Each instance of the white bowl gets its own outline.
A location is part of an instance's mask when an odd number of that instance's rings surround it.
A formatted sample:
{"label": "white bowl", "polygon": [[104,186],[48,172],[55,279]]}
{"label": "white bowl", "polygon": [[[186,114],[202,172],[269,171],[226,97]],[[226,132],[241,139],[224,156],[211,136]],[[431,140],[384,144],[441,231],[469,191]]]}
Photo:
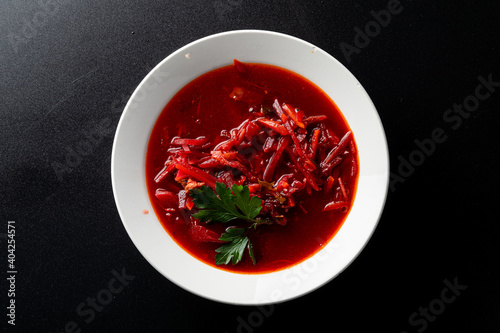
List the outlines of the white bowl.
{"label": "white bowl", "polygon": [[[210,299],[233,304],[254,305],[285,301],[306,294],[331,280],[346,268],[358,255],[370,238],[377,224],[385,202],[389,178],[388,151],[384,131],[376,110],[365,90],[352,74],[340,63],[330,55],[308,42],[286,35],[268,31],[242,30],[222,33],[206,37],[184,46],[163,60],[143,80],[132,95],[121,117],[114,140],[111,165],[113,191],[120,216],[130,237],[143,256],[162,274],[171,281],[193,293]],[[305,77],[316,84],[334,100],[354,133],[358,147],[360,170],[356,197],[349,215],[335,237],[320,251],[308,259],[288,269],[265,274],[245,274],[233,273],[212,267],[196,259],[179,247],[164,229],[156,217],[148,196],[145,178],[145,156],[150,133],[161,111],[176,92],[186,84],[203,73],[232,63],[235,58],[241,61],[276,65],[293,71]]]}

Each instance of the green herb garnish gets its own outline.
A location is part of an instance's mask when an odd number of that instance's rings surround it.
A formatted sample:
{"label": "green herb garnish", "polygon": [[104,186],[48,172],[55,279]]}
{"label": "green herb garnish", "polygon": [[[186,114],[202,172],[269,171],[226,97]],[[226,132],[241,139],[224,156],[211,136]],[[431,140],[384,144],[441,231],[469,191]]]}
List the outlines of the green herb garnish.
{"label": "green herb garnish", "polygon": [[259,213],[262,207],[262,200],[256,196],[250,197],[249,191],[248,187],[234,184],[231,188],[227,188],[224,184],[219,182],[215,184],[218,196],[214,193],[210,187],[204,186],[200,188],[196,188],[189,190],[194,203],[200,210],[192,216],[203,222],[208,222],[213,221],[225,223],[237,219],[242,219],[251,222],[261,222],[254,219]]}
{"label": "green herb garnish", "polygon": [[239,263],[243,256],[245,249],[248,249],[249,254],[255,266],[256,260],[253,252],[253,248],[251,243],[247,236],[242,235],[246,232],[246,228],[237,228],[230,227],[226,231],[219,239],[225,241],[230,241],[230,243],[223,245],[215,250],[217,253],[215,257],[217,265],[223,264],[227,265],[231,261],[233,265]]}
{"label": "green herb garnish", "polygon": [[[255,219],[260,212],[262,207],[262,200],[256,196],[250,197],[249,187],[235,184],[230,188],[226,187],[225,184],[217,182],[215,192],[210,187],[204,186],[190,190],[190,195],[193,199],[194,203],[200,210],[192,216],[198,219],[202,222],[217,222],[226,223],[233,220],[240,219],[253,223],[249,228],[254,227],[262,223],[270,223],[266,220],[259,220]],[[230,243],[225,244],[216,249],[217,254],[215,258],[217,265],[230,263],[235,264],[239,263],[242,259],[244,251],[248,249],[249,254],[254,264],[256,263],[252,245],[248,237],[244,235],[248,228],[244,228],[228,227],[219,239]]]}

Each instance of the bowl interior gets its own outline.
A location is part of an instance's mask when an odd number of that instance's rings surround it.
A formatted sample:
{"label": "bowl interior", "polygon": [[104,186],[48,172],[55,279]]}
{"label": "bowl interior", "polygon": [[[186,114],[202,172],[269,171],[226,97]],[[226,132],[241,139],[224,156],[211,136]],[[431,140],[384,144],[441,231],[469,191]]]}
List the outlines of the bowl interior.
{"label": "bowl interior", "polygon": [[[327,53],[309,43],[293,37],[273,32],[250,30],[243,30],[212,35],[189,44],[170,55],[154,68],[139,85],[126,106],[117,129],[112,152],[112,181],[115,198],[122,221],[130,237],[143,256],[162,274],[170,280],[191,292],[210,299],[233,304],[262,304],[289,300],[311,291],[328,282],[349,265],[364,247],[376,227],[386,198],[389,175],[387,145],[383,128],[374,105],[361,85],[345,67]],[[231,64],[234,59],[246,62],[271,64],[291,70],[314,82],[335,101],[353,131],[358,147],[360,170],[357,193],[350,214],[337,234],[322,250],[307,260],[291,268],[273,273],[249,275],[232,273],[211,267],[197,260],[183,250],[173,241],[157,219],[149,200],[145,179],[145,156],[150,133],[160,113],[168,102],[179,89],[198,76],[213,69]]]}

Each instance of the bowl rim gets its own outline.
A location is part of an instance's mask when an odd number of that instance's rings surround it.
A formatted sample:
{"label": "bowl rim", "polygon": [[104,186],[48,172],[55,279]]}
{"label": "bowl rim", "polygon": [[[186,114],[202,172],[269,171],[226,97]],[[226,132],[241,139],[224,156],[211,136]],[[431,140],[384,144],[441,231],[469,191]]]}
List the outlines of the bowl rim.
{"label": "bowl rim", "polygon": [[[156,65],[145,77],[134,91],[125,107],[117,127],[113,143],[111,158],[111,173],[113,193],[119,214],[123,224],[131,240],[146,260],[159,272],[172,282],[196,295],[216,301],[233,304],[246,305],[260,305],[288,301],[304,295],[317,289],[331,281],[348,267],[356,259],[366,246],[371,238],[380,220],[387,197],[389,182],[389,154],[386,137],[381,120],[375,107],[368,94],[350,71],[335,58],[315,45],[293,36],[273,31],[250,29],[233,30],[210,35],[191,42],[173,52]],[[253,299],[247,296],[241,299],[213,296],[215,294],[204,292],[197,287],[191,286],[165,272],[164,267],[145,253],[144,247],[129,221],[130,219],[126,214],[119,186],[120,181],[116,157],[120,148],[121,135],[127,121],[127,115],[135,108],[140,91],[150,82],[156,72],[175,57],[184,56],[193,47],[210,41],[229,36],[253,35],[278,37],[311,49],[313,53],[317,52],[330,61],[341,71],[354,80],[359,91],[364,97],[367,108],[374,112],[373,117],[374,124],[381,132],[380,142],[384,157],[380,163],[386,166],[381,174],[379,183],[384,184],[380,190],[378,210],[370,229],[365,233],[362,245],[358,246],[356,252],[345,261],[341,268],[327,278],[323,278],[319,281],[299,292],[289,293],[282,297],[263,299]],[[215,268],[200,262],[211,270],[216,270],[232,276],[238,276],[242,282],[251,282],[256,279],[252,284],[264,283],[261,278],[266,275],[282,274],[283,270],[275,272],[259,274],[247,274],[233,273]],[[322,250],[305,260],[313,259]],[[161,223],[157,221],[163,232],[169,237],[168,233],[162,229]],[[363,169],[360,159],[360,177]],[[336,235],[329,243],[335,243]],[[149,140],[150,131],[147,135],[147,142]],[[292,271],[297,265],[290,268]],[[335,97],[329,96],[335,101]],[[341,112],[345,115],[339,105]],[[355,137],[357,132],[353,131]],[[336,246],[332,245],[330,249]]]}

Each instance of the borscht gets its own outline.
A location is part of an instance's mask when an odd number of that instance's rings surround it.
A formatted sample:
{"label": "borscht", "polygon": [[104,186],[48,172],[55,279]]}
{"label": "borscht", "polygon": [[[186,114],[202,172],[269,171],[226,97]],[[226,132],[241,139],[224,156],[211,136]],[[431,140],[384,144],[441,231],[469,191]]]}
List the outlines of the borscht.
{"label": "borscht", "polygon": [[242,273],[266,273],[290,267],[312,256],[331,240],[344,222],[354,202],[359,171],[359,161],[354,136],[338,107],[320,88],[305,78],[289,70],[272,65],[241,62],[235,59],[234,64],[213,70],[196,78],[176,93],[160,114],[150,135],[146,158],[146,183],[152,206],[163,227],[177,244],[194,257],[209,265],[225,270]]}

